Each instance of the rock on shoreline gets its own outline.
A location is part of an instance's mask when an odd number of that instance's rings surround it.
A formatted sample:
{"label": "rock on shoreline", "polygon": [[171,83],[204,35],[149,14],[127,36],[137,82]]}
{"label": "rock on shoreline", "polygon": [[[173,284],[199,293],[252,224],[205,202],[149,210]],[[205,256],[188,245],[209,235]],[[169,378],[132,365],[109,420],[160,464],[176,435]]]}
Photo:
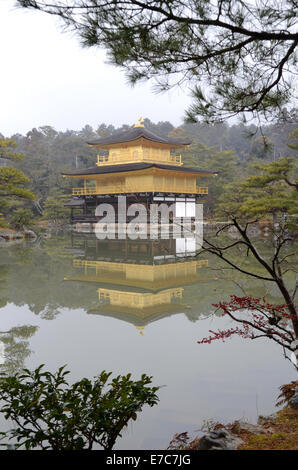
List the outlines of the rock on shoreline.
{"label": "rock on shoreline", "polygon": [[11,229],[0,229],[0,240],[3,241],[21,240],[24,239],[36,239],[37,237],[36,233],[31,230],[16,231]]}
{"label": "rock on shoreline", "polygon": [[175,434],[167,449],[175,450],[258,450],[298,450],[298,411],[295,400],[295,406],[292,405],[268,416],[259,416],[258,420],[258,424],[252,424],[248,422],[240,420],[236,420],[231,424],[224,425],[220,423],[213,423],[212,428],[208,432],[203,435],[198,435],[194,438],[190,439],[187,432]]}

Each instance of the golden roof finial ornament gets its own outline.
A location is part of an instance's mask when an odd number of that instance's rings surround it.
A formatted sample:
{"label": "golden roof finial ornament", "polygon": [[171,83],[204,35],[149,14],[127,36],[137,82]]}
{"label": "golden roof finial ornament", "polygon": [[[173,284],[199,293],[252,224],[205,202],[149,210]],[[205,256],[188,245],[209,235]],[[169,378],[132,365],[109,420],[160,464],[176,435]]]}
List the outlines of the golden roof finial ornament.
{"label": "golden roof finial ornament", "polygon": [[137,330],[139,330],[140,335],[144,336],[142,335],[144,335],[143,329],[144,331],[145,326],[136,326]]}
{"label": "golden roof finial ornament", "polygon": [[144,119],[141,117],[139,117],[138,120],[138,124],[136,124],[134,125],[135,129],[137,127],[145,127],[143,123],[144,123]]}

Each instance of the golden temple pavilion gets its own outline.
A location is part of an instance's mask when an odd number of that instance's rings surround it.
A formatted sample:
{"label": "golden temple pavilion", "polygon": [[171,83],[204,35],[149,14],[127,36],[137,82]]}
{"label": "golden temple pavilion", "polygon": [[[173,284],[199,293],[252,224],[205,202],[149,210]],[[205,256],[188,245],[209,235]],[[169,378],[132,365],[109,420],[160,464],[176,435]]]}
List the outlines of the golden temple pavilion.
{"label": "golden temple pavilion", "polygon": [[108,155],[98,155],[96,165],[91,168],[79,169],[70,173],[63,173],[63,176],[83,181],[83,185],[72,189],[73,200],[66,204],[71,208],[71,219],[73,223],[80,222],[96,223],[99,219],[95,214],[95,210],[98,204],[105,202],[111,204],[117,209],[118,196],[126,196],[127,206],[134,203],[141,203],[148,209],[153,202],[164,202],[169,205],[178,202],[194,204],[198,197],[208,194],[208,187],[197,185],[197,178],[215,176],[216,172],[182,166],[181,155],[175,155],[170,151],[187,146],[190,142],[177,140],[156,135],[144,127],[143,120],[139,117],[139,122],[127,131],[114,134],[110,136],[87,142],[88,145],[100,150],[104,149]]}

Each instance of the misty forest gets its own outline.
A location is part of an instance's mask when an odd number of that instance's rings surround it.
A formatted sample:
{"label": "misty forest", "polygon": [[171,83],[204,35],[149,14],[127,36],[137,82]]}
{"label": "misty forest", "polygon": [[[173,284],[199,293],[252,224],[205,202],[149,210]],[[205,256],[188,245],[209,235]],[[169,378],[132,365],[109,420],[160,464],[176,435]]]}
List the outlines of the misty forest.
{"label": "misty forest", "polygon": [[[210,187],[208,196],[204,201],[205,217],[213,218],[217,204],[221,201],[224,186],[229,183],[236,182],[256,173],[255,164],[277,161],[282,157],[296,157],[297,133],[295,120],[291,119],[264,126],[260,129],[255,125],[233,124],[182,124],[177,129],[169,122],[152,123],[149,119],[144,119],[144,125],[150,130],[159,136],[168,136],[182,140],[186,138],[191,140],[191,145],[180,151],[185,165],[219,172],[218,178]],[[72,181],[62,178],[61,173],[68,170],[92,167],[96,161],[97,151],[87,146],[86,141],[99,137],[105,137],[129,128],[131,124],[123,124],[121,128],[116,128],[112,125],[103,123],[94,129],[88,124],[78,131],[68,130],[61,132],[50,126],[43,126],[32,129],[25,135],[16,134],[11,136],[0,135],[2,139],[11,139],[16,145],[13,151],[24,156],[21,161],[14,161],[14,166],[23,172],[28,178],[25,187],[35,195],[35,199],[24,200],[13,197],[9,199],[5,198],[5,204],[0,191],[0,207],[3,220],[17,223],[26,208],[26,220],[28,225],[29,219],[48,218],[54,220],[68,220],[69,210],[64,208],[64,202],[71,198]],[[0,162],[1,166],[9,166],[9,161],[3,158]]]}

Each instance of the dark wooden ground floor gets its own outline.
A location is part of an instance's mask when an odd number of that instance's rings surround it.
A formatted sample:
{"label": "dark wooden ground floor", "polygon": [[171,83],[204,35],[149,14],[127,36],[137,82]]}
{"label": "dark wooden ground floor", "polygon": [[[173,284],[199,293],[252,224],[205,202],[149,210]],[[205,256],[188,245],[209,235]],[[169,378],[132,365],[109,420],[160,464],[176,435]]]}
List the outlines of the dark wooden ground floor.
{"label": "dark wooden ground floor", "polygon": [[[137,193],[139,194],[115,195],[110,195],[102,196],[98,195],[82,196],[75,198],[65,205],[70,208],[70,220],[72,224],[79,223],[95,223],[99,221],[108,214],[104,209],[104,205],[99,211],[100,204],[108,204],[113,207],[115,216],[114,222],[129,222],[134,219],[137,213],[130,215],[127,214],[128,209],[134,204],[141,204],[146,208],[147,214],[147,222],[150,222],[152,214],[149,209],[154,205],[166,204],[169,208],[173,204],[178,204],[183,209],[183,203],[189,207],[199,200],[202,197],[195,194],[174,194],[152,193]],[[176,215],[170,212],[170,218]],[[161,219],[161,213],[157,216]],[[103,215],[98,215],[99,212]],[[194,217],[194,214],[189,216]]]}

